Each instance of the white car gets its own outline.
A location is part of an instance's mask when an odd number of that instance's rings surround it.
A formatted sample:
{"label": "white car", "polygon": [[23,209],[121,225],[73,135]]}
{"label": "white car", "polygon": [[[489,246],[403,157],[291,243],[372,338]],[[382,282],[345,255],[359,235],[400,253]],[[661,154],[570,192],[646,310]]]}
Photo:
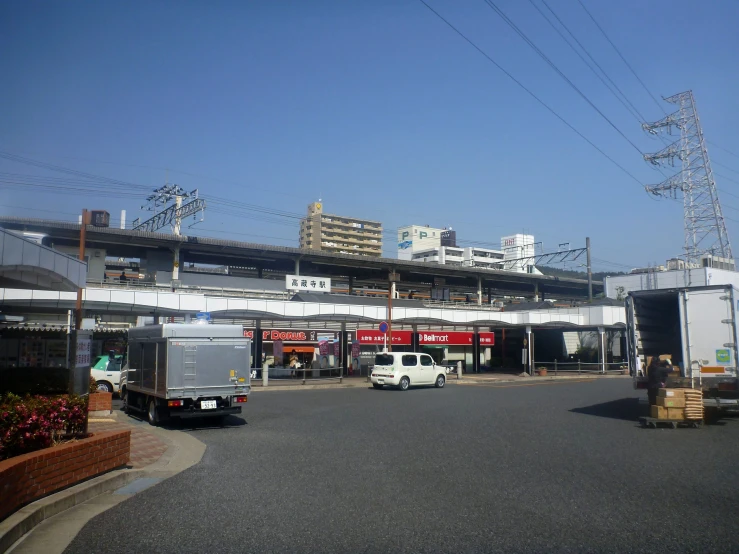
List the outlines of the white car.
{"label": "white car", "polygon": [[405,392],[410,386],[423,385],[433,385],[438,388],[444,387],[446,378],[446,368],[435,364],[432,358],[428,354],[404,352],[378,353],[375,358],[375,364],[371,374],[371,381],[375,389],[382,389],[385,385],[397,387]]}

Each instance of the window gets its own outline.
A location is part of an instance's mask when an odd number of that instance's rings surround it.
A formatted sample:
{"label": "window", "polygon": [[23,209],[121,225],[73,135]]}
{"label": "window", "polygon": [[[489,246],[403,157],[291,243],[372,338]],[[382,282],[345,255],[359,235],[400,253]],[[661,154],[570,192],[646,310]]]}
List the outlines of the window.
{"label": "window", "polygon": [[389,366],[393,365],[394,360],[392,355],[386,354],[377,354],[375,358],[375,366]]}
{"label": "window", "polygon": [[433,365],[433,361],[431,357],[427,355],[422,355],[420,358],[420,362],[422,366],[428,367]]}
{"label": "window", "polygon": [[402,358],[402,365],[405,367],[413,367],[417,366],[417,359],[416,355],[403,355]]}

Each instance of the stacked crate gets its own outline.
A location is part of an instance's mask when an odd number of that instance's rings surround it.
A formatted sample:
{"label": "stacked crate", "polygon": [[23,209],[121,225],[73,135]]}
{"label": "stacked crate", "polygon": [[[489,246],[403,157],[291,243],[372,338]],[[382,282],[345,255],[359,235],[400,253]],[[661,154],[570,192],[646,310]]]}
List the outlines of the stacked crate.
{"label": "stacked crate", "polygon": [[659,390],[656,405],[651,406],[651,417],[659,420],[682,421],[695,421],[703,419],[703,413],[702,392],[699,390],[684,388],[665,388]]}
{"label": "stacked crate", "polygon": [[683,389],[683,392],[685,400],[685,420],[703,420],[704,416],[703,396],[701,390],[697,389]]}

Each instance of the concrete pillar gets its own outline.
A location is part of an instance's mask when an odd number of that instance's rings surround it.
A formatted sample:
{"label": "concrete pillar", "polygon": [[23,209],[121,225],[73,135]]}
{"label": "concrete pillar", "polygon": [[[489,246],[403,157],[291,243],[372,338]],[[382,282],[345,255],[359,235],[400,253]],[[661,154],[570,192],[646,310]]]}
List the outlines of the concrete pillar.
{"label": "concrete pillar", "polygon": [[420,352],[420,348],[418,332],[418,325],[414,324],[413,326],[412,324],[412,342],[411,347],[413,352]]}
{"label": "concrete pillar", "polygon": [[526,364],[527,372],[531,375],[533,375],[533,354],[532,335],[532,331],[531,326],[526,326]]}
{"label": "concrete pillar", "polygon": [[473,342],[472,347],[473,353],[473,373],[480,373],[480,357],[479,332],[479,328],[474,327],[473,330]]}
{"label": "concrete pillar", "polygon": [[348,352],[347,345],[348,347],[348,340],[346,328],[346,322],[341,322],[340,345],[340,351],[339,372],[339,376],[340,384],[343,380],[344,368],[348,367],[347,366]]}
{"label": "concrete pillar", "polygon": [[354,280],[353,276],[349,276],[348,293],[350,295],[354,294],[353,293],[354,284]]}
{"label": "concrete pillar", "polygon": [[257,270],[257,275],[259,279],[262,279],[263,277],[263,269],[262,267],[258,267]]}
{"label": "concrete pillar", "polygon": [[296,275],[300,275],[300,259],[298,256],[295,261],[295,269],[294,274]]}
{"label": "concrete pillar", "polygon": [[600,369],[601,374],[604,374],[606,370],[606,350],[605,331],[605,327],[598,327],[599,340],[598,342]]}
{"label": "concrete pillar", "polygon": [[482,277],[478,275],[477,292],[477,303],[478,305],[482,305]]}
{"label": "concrete pillar", "polygon": [[534,287],[534,300],[535,302],[539,302],[539,290],[538,283],[535,283]]}

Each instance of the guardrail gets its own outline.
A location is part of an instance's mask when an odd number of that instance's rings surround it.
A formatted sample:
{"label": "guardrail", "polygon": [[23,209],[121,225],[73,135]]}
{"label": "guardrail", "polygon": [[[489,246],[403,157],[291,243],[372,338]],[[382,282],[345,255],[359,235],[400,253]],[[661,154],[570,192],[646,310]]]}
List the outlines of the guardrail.
{"label": "guardrail", "polygon": [[594,374],[609,374],[607,373],[619,374],[624,372],[628,373],[628,363],[609,363],[605,364],[605,369],[600,363],[584,362],[579,361],[571,362],[559,362],[556,360],[553,362],[534,362],[533,366],[536,371],[539,367],[546,368],[547,372],[552,371],[555,376],[561,373]]}
{"label": "guardrail", "polygon": [[[297,383],[304,385],[311,382],[323,382],[336,381],[340,383],[347,377],[346,372],[346,368],[341,367],[335,368],[318,368],[306,367],[291,369],[293,368],[276,368],[272,367],[267,370],[267,379],[264,379],[263,368],[252,368],[252,377],[251,384],[258,387],[269,386],[284,386],[293,385]],[[329,374],[326,376],[321,375],[322,371]],[[278,376],[275,373],[283,374]],[[314,372],[318,373],[317,377]]]}
{"label": "guardrail", "polygon": [[[246,289],[237,289],[217,287],[209,287],[186,285],[180,285],[173,289],[178,292],[194,294],[202,294],[206,296],[224,296],[246,298],[265,298],[281,300],[290,300],[292,293],[285,291],[261,291]],[[108,280],[88,280],[86,285],[91,286],[121,290],[169,291],[173,290],[170,284],[165,285],[148,282],[143,282],[132,280],[123,282]]]}

